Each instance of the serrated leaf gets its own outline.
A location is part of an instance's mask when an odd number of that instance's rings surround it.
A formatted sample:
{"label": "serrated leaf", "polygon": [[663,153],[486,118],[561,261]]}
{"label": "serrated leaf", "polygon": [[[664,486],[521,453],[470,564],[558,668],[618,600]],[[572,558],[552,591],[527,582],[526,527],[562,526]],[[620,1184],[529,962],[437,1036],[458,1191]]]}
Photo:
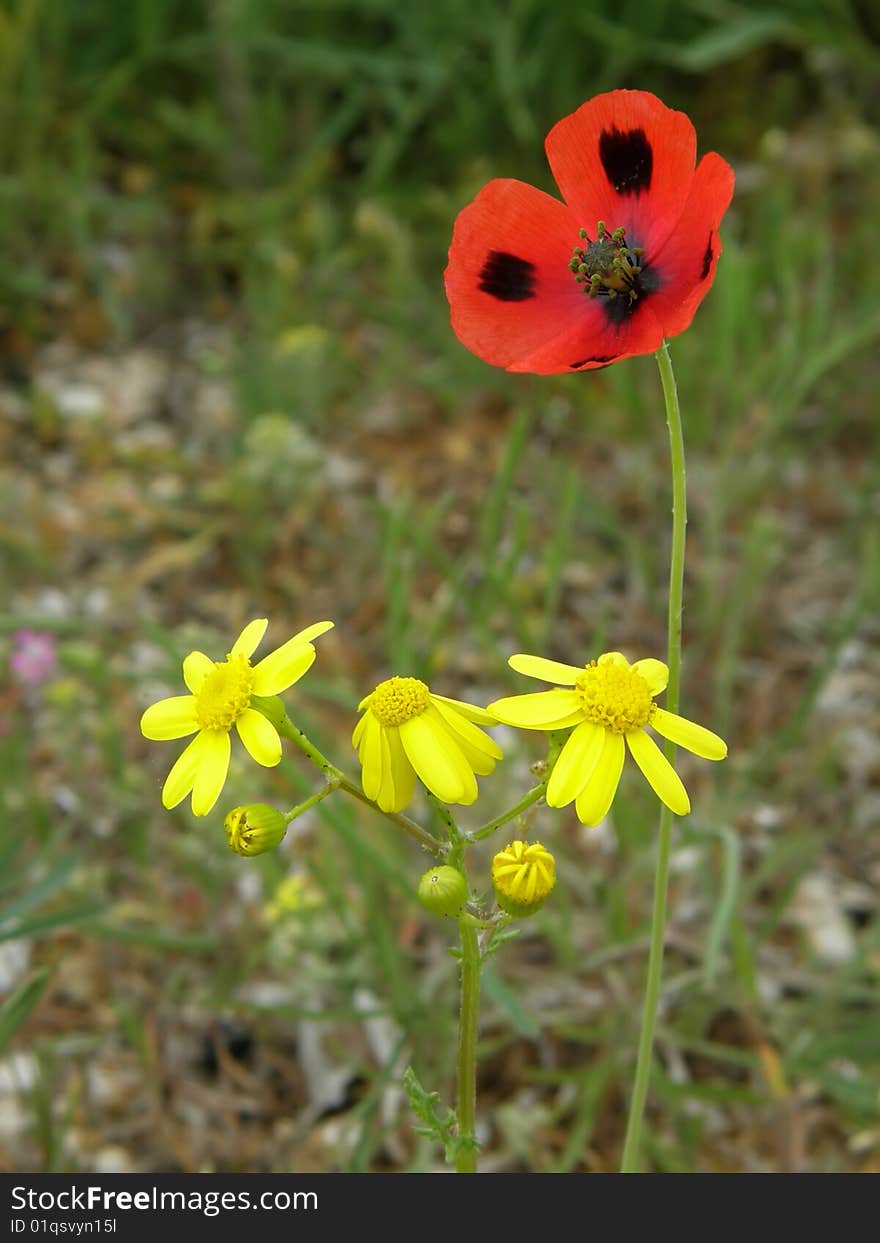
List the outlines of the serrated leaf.
{"label": "serrated leaf", "polygon": [[437,1109],[440,1099],[439,1093],[426,1091],[411,1067],[407,1067],[402,1078],[402,1085],[407,1095],[412,1111],[423,1125],[413,1127],[416,1133],[432,1139],[442,1145],[447,1162],[454,1162],[454,1155],[459,1139],[453,1134],[457,1121],[455,1112],[447,1107],[442,1115]]}

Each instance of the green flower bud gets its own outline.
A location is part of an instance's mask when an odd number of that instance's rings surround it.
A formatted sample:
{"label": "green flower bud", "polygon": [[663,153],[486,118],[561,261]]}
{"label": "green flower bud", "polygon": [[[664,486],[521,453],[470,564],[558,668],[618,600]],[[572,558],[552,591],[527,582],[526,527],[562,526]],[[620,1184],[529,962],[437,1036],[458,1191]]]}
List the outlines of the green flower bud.
{"label": "green flower bud", "polygon": [[467,885],[464,875],[454,867],[444,865],[430,869],[421,876],[418,887],[418,898],[422,906],[431,913],[442,916],[457,916],[461,911],[467,898]]}
{"label": "green flower bud", "polygon": [[248,857],[265,853],[277,847],[284,838],[287,828],[287,821],[280,811],[266,804],[251,804],[234,808],[225,818],[224,824],[229,848],[238,855]]}

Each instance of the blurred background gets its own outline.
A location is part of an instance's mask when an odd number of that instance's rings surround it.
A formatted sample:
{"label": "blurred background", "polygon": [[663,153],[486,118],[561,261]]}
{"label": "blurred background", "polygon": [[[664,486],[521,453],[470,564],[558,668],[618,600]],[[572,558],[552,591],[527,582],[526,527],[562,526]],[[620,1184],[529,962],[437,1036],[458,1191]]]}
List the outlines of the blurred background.
{"label": "blurred background", "polygon": [[[161,809],[159,794],[177,745],[145,743],[137,727],[144,706],[180,689],[180,660],[194,646],[220,659],[250,617],[272,618],[265,651],[317,618],[334,618],[311,674],[286,697],[290,713],[342,767],[356,768],[349,738],[360,696],[393,672],[427,677],[437,691],[482,703],[530,688],[505,665],[514,650],[582,662],[613,645],[632,657],[664,653],[669,501],[666,436],[656,365],[647,356],[590,375],[513,377],[469,356],[451,333],[441,278],[455,214],[491,176],[514,176],[554,191],[542,150],[547,129],[593,94],[622,85],[652,90],[694,119],[701,150],[718,149],[738,172],[718,277],[690,332],[672,343],[690,454],[683,711],[730,740],[724,766],[679,760],[697,811],[676,830],[666,971],[645,1143],[645,1164],[659,1171],[880,1170],[880,823],[878,460],[880,13],[871,0],[619,0],[392,2],[388,0],[4,0],[0,7],[0,554],[4,587],[0,637],[0,1168],[10,1171],[398,1171],[441,1169],[437,1149],[414,1134],[399,1080],[407,1063],[448,1101],[452,1091],[457,987],[451,924],[429,919],[413,896],[427,859],[383,821],[337,794],[294,825],[276,854],[245,861],[226,850],[221,810],[254,799],[288,806],[320,784],[296,755],[267,772],[236,756],[220,806],[207,820]],[[486,1171],[606,1171],[619,1163],[644,977],[657,806],[640,775],[628,770],[608,823],[586,831],[568,811],[537,810],[528,828],[557,854],[558,890],[486,970],[480,1050],[480,1132]],[[528,788],[541,737],[499,729],[506,760],[461,822],[470,827],[496,814]],[[473,852],[472,876],[487,887],[490,848]]]}

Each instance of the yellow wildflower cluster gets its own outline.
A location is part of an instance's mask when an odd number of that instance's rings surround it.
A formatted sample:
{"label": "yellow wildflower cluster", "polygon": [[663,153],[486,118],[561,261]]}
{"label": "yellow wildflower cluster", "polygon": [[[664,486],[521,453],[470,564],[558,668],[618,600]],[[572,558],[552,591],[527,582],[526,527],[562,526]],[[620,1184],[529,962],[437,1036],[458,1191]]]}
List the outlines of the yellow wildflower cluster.
{"label": "yellow wildflower cluster", "polygon": [[[410,803],[418,780],[443,803],[469,805],[478,797],[477,777],[491,774],[503,753],[485,730],[499,723],[544,731],[570,730],[546,784],[546,802],[559,809],[573,802],[580,821],[595,826],[607,814],[617,789],[627,749],[661,801],[679,816],[689,813],[691,803],[678,775],[648,733],[648,729],[704,758],[718,761],[726,756],[726,744],[709,730],[658,706],[654,698],[667,687],[668,668],[650,657],[631,664],[620,652],[609,652],[581,667],[530,655],[517,654],[508,661],[515,671],[556,684],[554,689],[499,699],[486,709],[437,694],[416,677],[394,676],[380,683],[359,705],[360,717],[351,739],[360,761],[364,794],[384,812],[399,813]],[[183,662],[183,678],[190,694],[162,700],[144,711],[140,728],[149,739],[166,740],[197,734],[173,765],[163,788],[163,804],[171,809],[191,793],[193,814],[204,817],[213,807],[224,785],[230,760],[230,732],[234,726],[247,751],[260,765],[275,766],[281,758],[281,739],[265,699],[289,688],[309,669],[316,656],[313,640],[333,627],[330,621],[318,622],[301,631],[254,666],[250,660],[267,630],[266,618],[248,623],[223,661],[215,662],[201,652],[191,652]],[[231,847],[241,853],[257,853],[284,835],[280,824],[249,823],[240,808],[226,822]]]}

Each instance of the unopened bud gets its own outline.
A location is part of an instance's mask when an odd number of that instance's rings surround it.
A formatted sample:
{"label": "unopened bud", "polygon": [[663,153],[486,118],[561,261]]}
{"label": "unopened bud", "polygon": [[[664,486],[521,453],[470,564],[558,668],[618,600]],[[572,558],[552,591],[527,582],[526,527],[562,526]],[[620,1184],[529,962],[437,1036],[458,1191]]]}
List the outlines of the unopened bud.
{"label": "unopened bud", "polygon": [[543,905],[555,885],[555,859],[539,842],[528,843],[516,839],[494,857],[492,864],[492,878],[496,899],[500,908],[511,916],[522,917],[533,914]]}
{"label": "unopened bud", "polygon": [[418,887],[418,898],[422,906],[431,913],[442,916],[457,916],[461,911],[467,899],[467,883],[463,874],[452,866],[444,865],[430,869],[421,877]]}
{"label": "unopened bud", "polygon": [[251,804],[237,807],[227,814],[224,823],[229,848],[238,855],[249,857],[265,853],[277,847],[284,838],[287,828],[287,821],[281,812],[266,804]]}

